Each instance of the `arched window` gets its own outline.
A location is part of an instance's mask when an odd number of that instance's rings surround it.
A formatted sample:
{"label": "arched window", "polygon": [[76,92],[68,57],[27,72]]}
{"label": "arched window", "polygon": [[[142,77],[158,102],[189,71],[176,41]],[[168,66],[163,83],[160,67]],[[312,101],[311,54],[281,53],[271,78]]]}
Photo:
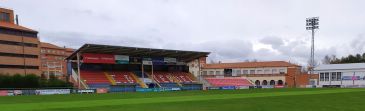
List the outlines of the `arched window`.
{"label": "arched window", "polygon": [[255,83],[255,85],[260,85],[260,81],[258,80],[256,80]]}
{"label": "arched window", "polygon": [[263,80],[262,85],[268,85],[268,84],[267,80]]}
{"label": "arched window", "polygon": [[277,84],[279,85],[283,85],[283,81],[281,80],[279,80]]}
{"label": "arched window", "polygon": [[275,85],[275,81],[273,80],[271,80],[270,83],[270,85]]}

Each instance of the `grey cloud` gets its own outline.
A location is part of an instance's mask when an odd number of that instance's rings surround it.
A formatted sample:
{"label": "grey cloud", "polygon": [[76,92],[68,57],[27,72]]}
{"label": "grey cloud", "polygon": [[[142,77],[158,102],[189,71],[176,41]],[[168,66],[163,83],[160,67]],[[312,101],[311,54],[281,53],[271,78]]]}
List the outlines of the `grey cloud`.
{"label": "grey cloud", "polygon": [[268,37],[262,38],[260,41],[261,43],[270,45],[274,48],[276,48],[282,45],[284,45],[284,43],[283,39],[280,38],[275,36],[270,36]]}
{"label": "grey cloud", "polygon": [[77,48],[86,43],[100,44],[119,45],[125,46],[146,47],[151,47],[156,48],[159,46],[155,44],[159,42],[163,42],[161,39],[152,37],[146,37],[144,38],[149,38],[151,39],[146,39],[131,37],[120,36],[100,35],[93,35],[80,33],[74,32],[48,32],[44,33],[40,33],[40,37],[41,41],[48,42],[50,42],[61,46],[65,46],[73,48]]}
{"label": "grey cloud", "polygon": [[[0,1],[0,6],[11,7],[20,17],[21,25],[38,30],[42,41],[50,42],[71,47],[76,48],[85,43],[94,43],[118,45],[126,45],[144,47],[182,49],[207,51],[212,52],[210,58],[216,60],[223,60],[236,61],[248,59],[269,60],[289,60],[306,62],[309,57],[309,44],[307,40],[300,39],[311,35],[304,29],[305,17],[320,16],[320,28],[316,45],[316,54],[320,60],[324,54],[329,54],[344,55],[350,53],[358,53],[365,50],[362,36],[357,37],[357,34],[364,32],[365,27],[365,11],[362,11],[364,2],[359,0],[336,1],[330,0],[313,0],[299,1],[287,0],[275,1],[209,0],[123,0],[108,0],[106,1],[94,0],[7,0],[5,1]],[[264,44],[271,45],[272,49],[256,49],[257,44],[252,41],[258,41]],[[312,2],[319,2],[313,6]]]}
{"label": "grey cloud", "polygon": [[361,34],[360,35],[359,34],[357,38],[356,36],[356,38],[352,40],[350,45],[351,49],[355,52],[361,52],[359,53],[364,52],[365,52],[365,36]]}

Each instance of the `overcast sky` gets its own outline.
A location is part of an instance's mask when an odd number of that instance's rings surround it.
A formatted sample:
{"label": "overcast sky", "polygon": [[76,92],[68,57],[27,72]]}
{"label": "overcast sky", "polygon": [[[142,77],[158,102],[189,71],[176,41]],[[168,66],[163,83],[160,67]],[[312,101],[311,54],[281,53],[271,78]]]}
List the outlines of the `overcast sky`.
{"label": "overcast sky", "polygon": [[305,65],[310,55],[310,41],[311,33],[305,30],[305,20],[307,17],[320,16],[320,29],[316,33],[316,59],[321,60],[325,54],[333,54],[339,57],[356,53],[363,53],[365,49],[365,0],[0,0],[0,6],[13,9],[20,18],[20,24],[38,31],[41,41],[49,42],[62,46],[77,48],[86,43],[107,44],[129,46],[174,49],[204,51],[213,52],[209,56],[209,60],[228,62],[242,61],[250,59],[255,59],[263,61],[272,60],[281,60],[293,62]]}

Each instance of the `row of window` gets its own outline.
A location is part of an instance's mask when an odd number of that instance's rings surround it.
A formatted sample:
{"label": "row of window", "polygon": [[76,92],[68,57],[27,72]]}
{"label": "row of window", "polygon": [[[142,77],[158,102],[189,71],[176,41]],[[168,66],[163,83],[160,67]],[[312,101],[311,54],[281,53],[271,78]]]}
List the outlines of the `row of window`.
{"label": "row of window", "polygon": [[56,50],[48,49],[41,49],[41,53],[47,53],[60,54],[64,55],[65,53],[65,51]]}
{"label": "row of window", "polygon": [[322,72],[324,73],[320,73],[319,77],[320,75],[320,81],[330,81],[331,78],[331,81],[341,81],[342,79],[342,72]]}
{"label": "row of window", "polygon": [[10,41],[0,40],[0,44],[13,45],[23,46],[32,47],[38,47],[38,45],[36,44],[30,43],[26,43],[20,42]]}
{"label": "row of window", "polygon": [[14,57],[18,57],[31,58],[38,58],[38,55],[25,54],[21,54],[7,53],[0,52],[0,56]]}
{"label": "row of window", "polygon": [[57,71],[48,71],[50,72],[46,71],[43,71],[42,74],[47,75],[48,75],[49,72],[49,75],[60,76],[64,75],[63,74],[63,72]]}
{"label": "row of window", "polygon": [[61,61],[62,61],[67,57],[59,56],[48,56],[42,55],[41,58],[42,61],[47,61],[48,59],[46,58],[54,58],[54,60]]}
{"label": "row of window", "polygon": [[[233,70],[233,72],[231,73],[238,74],[285,74],[285,69],[278,69],[280,70],[276,69],[267,69],[263,70]],[[215,75],[219,75],[223,74],[222,71],[203,71],[203,75],[208,75],[206,74]]]}
{"label": "row of window", "polygon": [[39,69],[39,66],[32,66],[24,65],[26,66],[22,65],[6,65],[0,64],[0,68],[9,68],[22,69]]}
{"label": "row of window", "polygon": [[47,68],[63,68],[63,66],[58,64],[58,65],[50,63],[47,65],[47,63],[42,63],[42,67]]}
{"label": "row of window", "polygon": [[5,28],[0,28],[0,34],[4,34],[11,35],[19,36],[30,37],[37,38],[37,32],[29,32],[18,30],[11,29]]}
{"label": "row of window", "polygon": [[10,22],[10,14],[9,13],[1,12],[0,13],[0,21]]}

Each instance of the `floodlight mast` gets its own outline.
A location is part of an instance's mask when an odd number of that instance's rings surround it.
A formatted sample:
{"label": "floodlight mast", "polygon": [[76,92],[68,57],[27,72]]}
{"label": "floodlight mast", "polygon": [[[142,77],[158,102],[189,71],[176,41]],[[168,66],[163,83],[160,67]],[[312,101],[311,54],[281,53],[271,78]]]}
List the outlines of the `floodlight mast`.
{"label": "floodlight mast", "polygon": [[309,71],[309,75],[310,74],[308,77],[308,85],[310,85],[311,84],[310,79],[310,75],[313,74],[314,72],[315,63],[314,56],[315,47],[314,46],[314,40],[315,30],[318,29],[319,29],[319,17],[309,17],[311,18],[307,18],[306,21],[306,30],[310,30],[312,34],[311,43],[311,53],[310,58],[309,69],[308,67]]}

